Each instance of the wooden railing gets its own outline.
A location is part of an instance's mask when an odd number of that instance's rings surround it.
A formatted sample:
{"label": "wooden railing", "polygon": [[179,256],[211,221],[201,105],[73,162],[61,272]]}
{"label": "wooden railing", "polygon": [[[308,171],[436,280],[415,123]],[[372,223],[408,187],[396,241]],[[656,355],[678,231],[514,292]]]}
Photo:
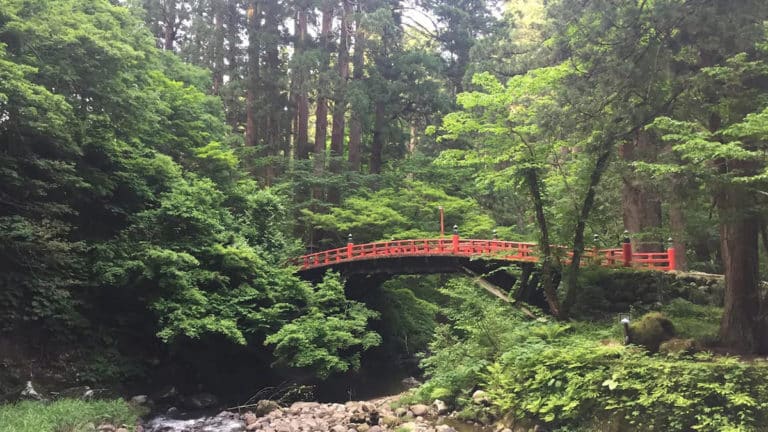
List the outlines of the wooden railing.
{"label": "wooden railing", "polygon": [[[538,253],[538,245],[534,243],[493,240],[461,239],[455,234],[449,238],[427,239],[397,240],[359,244],[349,243],[344,247],[327,250],[302,256],[292,260],[293,264],[299,266],[301,270],[305,270],[333,265],[339,263],[386,258],[421,256],[443,256],[474,257],[479,256],[515,262],[537,262],[539,258]],[[630,243],[626,242],[621,248],[607,249],[589,249],[584,251],[583,265],[598,265],[608,267],[631,267],[662,271],[675,270],[674,249],[671,248],[664,252],[633,252]],[[555,250],[566,257],[565,261],[569,263],[571,254],[565,246],[552,246]]]}

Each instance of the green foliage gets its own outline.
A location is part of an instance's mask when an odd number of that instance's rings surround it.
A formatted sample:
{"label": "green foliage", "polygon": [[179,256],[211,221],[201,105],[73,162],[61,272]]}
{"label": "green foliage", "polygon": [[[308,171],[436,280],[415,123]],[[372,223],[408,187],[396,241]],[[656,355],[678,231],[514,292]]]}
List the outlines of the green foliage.
{"label": "green foliage", "polygon": [[[417,353],[426,349],[437,325],[436,317],[440,307],[429,301],[418,297],[413,289],[418,287],[413,287],[415,281],[409,278],[401,278],[387,282],[382,286],[381,298],[377,301],[381,315],[381,323],[387,334],[382,333],[383,338],[394,341],[397,345],[393,350],[409,354]],[[436,282],[430,278],[429,282]]]}
{"label": "green foliage", "polygon": [[682,299],[674,299],[662,308],[662,312],[673,322],[677,333],[680,337],[691,338],[706,345],[715,342],[719,328],[719,322],[722,315],[722,308],[710,306],[697,305]]}
{"label": "green foliage", "polygon": [[109,401],[87,401],[63,399],[49,404],[38,402],[24,402],[8,405],[0,405],[0,432],[85,432],[103,423],[108,423],[119,426],[123,424],[128,425],[131,430],[137,423],[139,415],[145,414],[121,400]]}
{"label": "green foliage", "polygon": [[347,200],[339,207],[332,208],[329,213],[323,214],[305,210],[304,214],[314,226],[335,233],[339,239],[345,238],[347,233],[352,233],[356,242],[405,238],[434,238],[439,236],[439,225],[438,206],[444,206],[446,232],[449,236],[453,225],[458,225],[462,236],[472,238],[488,238],[495,226],[494,222],[473,200],[449,195],[445,191],[421,181],[403,181],[398,186],[360,194]]}
{"label": "green foliage", "polygon": [[307,305],[299,317],[284,325],[275,333],[266,338],[265,344],[273,345],[277,363],[286,364],[293,367],[310,368],[323,378],[331,374],[359,368],[360,364],[360,352],[381,344],[381,336],[367,329],[368,321],[378,317],[377,313],[366,308],[364,304],[346,299],[342,282],[337,274],[327,273],[321,283],[317,284],[308,299]]}
{"label": "green foliage", "polygon": [[627,430],[660,430],[677,431],[700,430],[754,430],[765,421],[768,411],[765,386],[753,384],[767,378],[768,368],[764,362],[744,363],[737,359],[700,354],[693,359],[648,356],[644,352],[619,346],[598,346],[594,342],[573,340],[567,345],[545,348],[534,355],[525,356],[510,351],[489,368],[486,380],[489,397],[502,413],[511,413],[517,418],[538,418],[566,431],[576,427],[588,427],[595,414],[627,424]]}

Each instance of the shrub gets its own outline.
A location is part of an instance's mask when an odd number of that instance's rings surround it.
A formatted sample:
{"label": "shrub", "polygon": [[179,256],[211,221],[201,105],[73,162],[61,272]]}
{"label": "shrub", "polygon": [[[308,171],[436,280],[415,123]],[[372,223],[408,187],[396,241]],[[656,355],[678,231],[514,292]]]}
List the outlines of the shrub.
{"label": "shrub", "polygon": [[489,367],[484,379],[489,398],[499,411],[516,419],[539,419],[564,430],[587,427],[598,413],[625,425],[627,430],[638,431],[654,430],[675,431],[740,431],[755,430],[768,419],[768,388],[764,384],[768,378],[768,366],[763,362],[745,363],[733,358],[699,354],[691,358],[651,356],[635,348],[616,345],[600,346],[587,342],[565,346],[549,347],[537,353],[522,355],[511,350]]}
{"label": "shrub", "polygon": [[652,352],[657,352],[661,343],[675,336],[675,328],[671,321],[661,313],[657,312],[652,312],[645,315],[635,322],[630,325],[630,342],[634,344],[643,346]]}

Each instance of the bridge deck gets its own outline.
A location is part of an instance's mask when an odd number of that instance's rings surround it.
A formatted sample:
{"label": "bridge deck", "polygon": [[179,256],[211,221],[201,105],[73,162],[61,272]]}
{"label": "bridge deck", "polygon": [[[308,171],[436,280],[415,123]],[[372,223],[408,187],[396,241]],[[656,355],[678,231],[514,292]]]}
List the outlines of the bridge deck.
{"label": "bridge deck", "polygon": [[[331,266],[341,263],[381,259],[424,256],[444,256],[488,258],[513,262],[535,262],[539,260],[536,243],[495,240],[461,239],[455,235],[450,238],[398,240],[360,244],[349,243],[344,247],[327,250],[302,256],[293,260],[293,264],[299,266],[301,271]],[[675,269],[674,250],[670,249],[664,252],[633,252],[629,243],[625,243],[622,248],[606,249],[591,249],[585,251],[583,263],[608,267],[630,267],[661,271],[670,271]],[[565,246],[553,246],[555,254],[564,258],[567,263],[572,254]]]}

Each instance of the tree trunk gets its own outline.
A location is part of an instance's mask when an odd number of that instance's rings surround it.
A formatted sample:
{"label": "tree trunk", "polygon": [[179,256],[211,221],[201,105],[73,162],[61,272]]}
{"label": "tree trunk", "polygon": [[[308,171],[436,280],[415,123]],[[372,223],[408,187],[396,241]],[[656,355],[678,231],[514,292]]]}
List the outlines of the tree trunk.
{"label": "tree trunk", "polygon": [[561,317],[561,308],[554,284],[554,264],[551,249],[548,228],[540,186],[539,177],[535,170],[529,169],[525,175],[534,204],[537,224],[539,227],[539,245],[541,257],[541,266],[542,286],[547,303],[553,316],[557,317]]}
{"label": "tree trunk", "polygon": [[[347,81],[349,77],[349,51],[348,46],[350,21],[352,10],[351,0],[342,0],[342,8],[338,49],[337,67],[338,73],[338,85],[335,92],[333,115],[329,166],[332,173],[337,174],[341,174],[342,170],[342,159],[344,151],[345,120],[346,112],[346,93]],[[328,193],[328,201],[335,204],[340,202],[340,193],[339,188],[335,186],[330,186]]]}
{"label": "tree trunk", "polygon": [[265,7],[264,26],[264,48],[263,77],[261,85],[263,90],[263,100],[267,110],[260,110],[264,113],[265,131],[264,129],[265,144],[262,156],[266,158],[262,175],[265,185],[271,186],[278,173],[278,160],[282,127],[282,118],[285,106],[279,85],[281,77],[279,51],[279,30],[278,26],[280,11],[276,3],[268,2],[269,7]]}
{"label": "tree trunk", "polygon": [[[309,105],[309,100],[307,92],[307,73],[306,69],[302,68],[295,72],[296,79],[295,83],[297,95],[296,99],[297,107],[296,134],[296,141],[295,150],[296,158],[302,160],[308,159],[310,151],[308,137]],[[297,40],[295,50],[297,56],[302,56],[306,53],[307,33],[307,11],[302,8],[298,12],[296,35]]]}
{"label": "tree trunk", "polygon": [[163,49],[167,51],[173,51],[177,34],[177,4],[176,0],[164,0],[163,3],[164,23],[163,42]]}
{"label": "tree trunk", "polygon": [[371,148],[370,163],[370,174],[381,174],[384,142],[385,112],[384,103],[378,100],[375,107],[375,113],[372,144]]}
{"label": "tree trunk", "polygon": [[327,77],[330,60],[330,35],[333,18],[333,5],[328,1],[322,13],[322,23],[320,37],[320,44],[323,50],[319,76],[318,95],[315,114],[316,119],[315,136],[314,156],[315,160],[314,166],[317,173],[324,172],[327,133],[328,111],[327,101],[328,81]]}
{"label": "tree trunk", "polygon": [[[256,96],[258,92],[260,79],[260,69],[259,60],[261,52],[259,40],[260,22],[259,0],[250,0],[248,11],[248,37],[249,41],[248,52],[247,84],[246,105],[246,145],[254,149],[259,145],[259,139],[257,127],[256,104]],[[253,165],[252,161],[248,160],[246,164]],[[249,157],[253,157],[252,153]]]}
{"label": "tree trunk", "polygon": [[758,233],[760,221],[758,216],[744,209],[745,204],[754,202],[755,198],[743,185],[730,184],[723,187],[718,196],[717,203],[720,223],[721,248],[725,273],[725,289],[724,309],[719,332],[720,343],[741,353],[763,352],[766,348],[766,327],[761,315],[761,300],[759,286],[759,262]]}
{"label": "tree trunk", "polygon": [[[625,229],[632,234],[645,233],[660,229],[662,224],[661,198],[659,194],[644,176],[638,175],[630,166],[623,177],[622,199],[623,219]],[[631,139],[624,142],[621,149],[621,154],[624,160],[629,163],[635,161],[654,162],[657,146],[651,135],[643,130],[638,130]],[[639,252],[660,252],[663,248],[663,244],[657,241],[651,241],[647,238],[632,236],[633,249]]]}
{"label": "tree trunk", "polygon": [[[362,111],[364,108],[359,100],[351,106],[349,141],[348,146],[348,155],[349,169],[352,171],[359,171],[361,167],[362,149],[363,119]],[[355,36],[353,61],[353,81],[360,89],[364,76],[364,53],[366,41],[366,35],[364,30],[361,26],[362,9],[358,1],[355,25]]]}
{"label": "tree trunk", "polygon": [[213,60],[212,77],[213,84],[212,93],[215,95],[220,95],[221,87],[223,83],[224,67],[224,24],[223,26],[225,4],[222,2],[213,2],[211,6],[213,10],[214,22]]}
{"label": "tree trunk", "polygon": [[586,226],[586,222],[594,204],[596,188],[608,166],[609,159],[611,154],[610,150],[605,150],[599,156],[591,173],[587,191],[581,207],[579,217],[575,229],[572,253],[572,259],[567,273],[566,295],[563,304],[561,318],[568,318],[570,311],[578,300],[579,291],[578,286],[578,276],[582,257],[585,245],[584,233]]}
{"label": "tree trunk", "polygon": [[672,246],[675,250],[675,258],[677,270],[684,271],[688,270],[687,261],[686,222],[683,207],[684,201],[676,187],[674,185],[669,206],[669,220],[672,238]]}

